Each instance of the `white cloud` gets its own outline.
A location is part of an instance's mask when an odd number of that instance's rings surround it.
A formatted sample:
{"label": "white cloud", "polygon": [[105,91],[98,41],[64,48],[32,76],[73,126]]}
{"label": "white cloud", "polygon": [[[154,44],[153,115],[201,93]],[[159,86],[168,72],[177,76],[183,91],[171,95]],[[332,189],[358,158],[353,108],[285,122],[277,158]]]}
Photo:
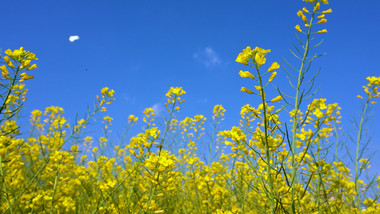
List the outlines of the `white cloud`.
{"label": "white cloud", "polygon": [[72,42],[73,42],[80,39],[81,38],[77,35],[73,35],[69,37],[69,41]]}
{"label": "white cloud", "polygon": [[204,50],[193,54],[194,59],[202,63],[207,67],[216,66],[221,64],[222,62],[218,55],[215,52],[212,48],[208,47],[207,46]]}
{"label": "white cloud", "polygon": [[163,110],[165,109],[161,103],[157,103],[155,104],[151,107],[154,111],[156,115],[160,115]]}

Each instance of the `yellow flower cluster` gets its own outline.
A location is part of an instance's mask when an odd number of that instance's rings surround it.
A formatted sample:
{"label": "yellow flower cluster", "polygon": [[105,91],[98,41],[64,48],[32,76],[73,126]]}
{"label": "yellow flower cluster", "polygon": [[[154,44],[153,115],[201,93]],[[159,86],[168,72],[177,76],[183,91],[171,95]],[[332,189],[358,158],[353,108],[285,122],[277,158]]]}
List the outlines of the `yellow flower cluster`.
{"label": "yellow flower cluster", "polygon": [[[325,18],[325,14],[330,13],[332,13],[332,10],[330,9],[320,12],[319,13],[320,7],[321,7],[320,2],[324,4],[328,4],[328,0],[319,0],[321,1],[313,0],[305,0],[305,2],[309,2],[313,5],[313,9],[312,12],[308,12],[310,11],[305,7],[303,7],[301,11],[300,9],[297,13],[297,16],[301,17],[304,23],[304,26],[308,28],[308,31],[310,31],[311,26],[314,24],[313,21],[316,14],[321,14],[317,16],[318,22],[317,20],[316,24],[322,24],[327,22],[327,19]],[[303,32],[300,26],[301,25],[296,25],[295,28],[297,32]],[[327,33],[327,29],[322,29],[318,31],[316,32],[318,33]],[[310,15],[309,21],[305,14]]]}
{"label": "yellow flower cluster", "polygon": [[249,47],[248,45],[238,56],[236,59],[236,61],[245,65],[248,65],[249,62],[251,62],[255,65],[259,67],[265,64],[266,60],[265,55],[271,51],[270,49],[266,50],[259,47],[254,48],[256,49],[251,49],[250,45]]}
{"label": "yellow flower cluster", "polygon": [[[373,77],[369,77],[365,78],[367,79],[369,83],[365,86],[363,86],[363,88],[367,96],[367,101],[369,101],[380,96],[380,77],[379,77],[371,76]],[[359,95],[357,97],[361,99],[363,99],[363,97]],[[376,101],[371,101],[372,104],[376,104]]]}
{"label": "yellow flower cluster", "polygon": [[[22,46],[18,49],[16,49],[12,51],[8,48],[5,52],[6,56],[3,57],[4,60],[9,68],[10,68],[15,72],[16,76],[17,76],[20,71],[25,70],[30,71],[28,70],[36,69],[38,65],[34,64],[30,64],[32,60],[37,60],[39,59],[35,57],[35,54],[28,51],[24,51]],[[9,72],[6,66],[6,65],[2,65],[1,67],[0,65],[0,69],[2,72],[2,77],[6,79],[10,79],[9,74]],[[20,83],[26,80],[32,79],[35,78],[31,75],[29,75],[25,72],[22,73],[18,75],[21,77],[19,81]]]}

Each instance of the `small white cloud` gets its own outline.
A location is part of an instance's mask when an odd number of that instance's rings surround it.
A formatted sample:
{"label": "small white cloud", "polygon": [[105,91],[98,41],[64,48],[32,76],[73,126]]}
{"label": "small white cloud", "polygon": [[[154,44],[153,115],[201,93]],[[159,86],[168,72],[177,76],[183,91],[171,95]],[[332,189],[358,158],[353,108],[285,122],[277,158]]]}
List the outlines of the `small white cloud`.
{"label": "small white cloud", "polygon": [[221,64],[222,62],[218,55],[215,52],[212,48],[208,47],[207,46],[204,50],[193,54],[194,59],[204,64],[205,64],[206,67],[216,66]]}
{"label": "small white cloud", "polygon": [[77,35],[73,35],[69,37],[69,41],[72,42],[73,42],[80,39],[81,38]]}
{"label": "small white cloud", "polygon": [[156,115],[160,115],[161,113],[164,109],[163,105],[161,103],[157,103],[155,104],[151,107],[154,111]]}

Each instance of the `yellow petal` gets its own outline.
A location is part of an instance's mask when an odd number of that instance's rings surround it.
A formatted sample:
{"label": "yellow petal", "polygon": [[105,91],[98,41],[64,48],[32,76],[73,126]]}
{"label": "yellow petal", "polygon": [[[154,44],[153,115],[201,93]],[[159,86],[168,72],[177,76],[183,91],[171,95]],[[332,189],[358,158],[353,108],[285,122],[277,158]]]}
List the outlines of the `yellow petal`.
{"label": "yellow petal", "polygon": [[273,62],[269,69],[268,68],[268,72],[272,72],[274,70],[278,69],[280,66],[277,62]]}

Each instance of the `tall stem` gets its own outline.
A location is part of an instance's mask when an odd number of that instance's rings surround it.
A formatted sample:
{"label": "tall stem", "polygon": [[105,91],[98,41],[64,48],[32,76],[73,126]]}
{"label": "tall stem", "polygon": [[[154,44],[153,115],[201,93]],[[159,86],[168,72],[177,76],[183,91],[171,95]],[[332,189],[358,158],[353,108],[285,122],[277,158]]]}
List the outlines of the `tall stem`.
{"label": "tall stem", "polygon": [[313,22],[314,12],[313,12],[310,20],[309,25],[304,52],[303,54],[301,66],[298,72],[297,88],[296,92],[294,110],[295,110],[293,118],[292,135],[292,160],[291,165],[292,163],[291,185],[292,203],[292,213],[296,213],[295,208],[295,190],[294,186],[297,181],[296,182],[297,173],[296,154],[296,137],[298,122],[298,112],[300,108],[300,88],[303,81],[305,62],[309,52],[311,28],[312,22]]}
{"label": "tall stem", "polygon": [[267,168],[267,176],[269,180],[270,194],[270,201],[271,213],[275,213],[273,186],[273,183],[271,175],[271,157],[269,144],[268,139],[268,127],[269,125],[267,117],[266,106],[265,98],[264,89],[261,76],[260,74],[258,65],[255,62],[255,66],[258,74],[260,86],[261,88],[260,93],[261,91],[261,96],[263,107],[264,127],[265,133],[264,131],[265,137],[266,154]]}
{"label": "tall stem", "polygon": [[355,169],[355,179],[356,197],[356,201],[359,212],[360,214],[361,212],[361,202],[359,190],[359,159],[360,143],[362,136],[362,129],[364,121],[365,113],[366,113],[369,102],[369,99],[367,99],[367,100],[364,107],[362,111],[360,122],[357,139],[356,144],[356,150]]}

